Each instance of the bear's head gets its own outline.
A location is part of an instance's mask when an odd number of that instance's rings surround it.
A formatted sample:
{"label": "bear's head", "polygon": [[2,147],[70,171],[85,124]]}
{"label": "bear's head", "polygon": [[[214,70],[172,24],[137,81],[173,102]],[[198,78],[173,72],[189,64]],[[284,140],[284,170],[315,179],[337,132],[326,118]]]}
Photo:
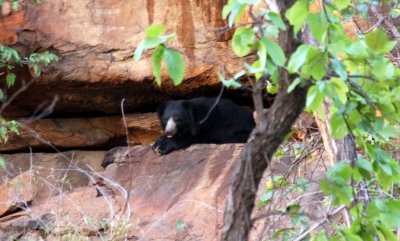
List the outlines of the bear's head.
{"label": "bear's head", "polygon": [[167,137],[186,135],[190,134],[195,137],[199,132],[199,121],[195,118],[192,107],[190,103],[184,100],[178,100],[176,101],[168,101],[163,103],[158,107],[157,112],[161,125]]}

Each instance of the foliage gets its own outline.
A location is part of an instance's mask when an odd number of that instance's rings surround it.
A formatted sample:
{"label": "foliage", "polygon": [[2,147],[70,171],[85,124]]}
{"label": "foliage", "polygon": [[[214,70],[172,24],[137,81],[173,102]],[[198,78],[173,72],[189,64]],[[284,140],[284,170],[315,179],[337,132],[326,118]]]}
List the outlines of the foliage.
{"label": "foliage", "polygon": [[[18,66],[28,65],[33,71],[36,77],[41,74],[41,69],[48,66],[51,62],[55,61],[59,61],[59,57],[54,54],[47,51],[40,53],[32,53],[27,57],[23,57],[21,58],[17,51],[13,48],[8,46],[4,46],[0,44],[0,77],[5,76],[5,86],[1,89],[0,87],[0,95],[1,111],[9,104],[9,100],[13,100],[11,96],[7,96],[7,91],[11,89],[15,84],[17,80],[17,75],[12,71]],[[3,118],[0,110],[0,142],[8,142],[8,136],[10,132],[17,134],[19,134],[18,127],[18,123],[14,120],[7,120]],[[15,11],[17,10],[22,2],[21,0],[15,0],[11,2],[12,9]],[[3,167],[5,165],[5,161],[0,155],[0,167]],[[0,7],[7,1],[5,0],[0,0]],[[33,3],[38,4],[41,0],[32,0]]]}
{"label": "foliage", "polygon": [[[363,200],[360,196],[358,188],[362,183],[366,183],[370,189],[384,194],[400,182],[400,165],[390,154],[399,148],[392,144],[394,138],[400,138],[399,122],[400,118],[399,88],[400,84],[400,70],[389,60],[390,52],[397,45],[396,41],[391,41],[383,29],[377,28],[364,35],[359,35],[356,40],[351,40],[344,34],[341,17],[351,12],[355,15],[360,9],[360,5],[369,7],[367,2],[358,1],[352,4],[348,1],[322,1],[319,9],[310,10],[314,1],[297,1],[286,14],[287,17],[297,32],[306,22],[313,36],[318,42],[319,46],[301,45],[289,59],[288,71],[301,76],[293,85],[311,82],[313,86],[309,89],[306,106],[307,110],[311,112],[317,112],[323,115],[322,104],[324,100],[328,99],[332,102],[330,123],[333,137],[341,140],[350,133],[355,139],[357,147],[360,151],[357,160],[344,160],[334,166],[328,171],[326,180],[321,183],[321,187],[324,192],[332,196],[334,205],[344,205],[350,209],[352,224],[347,228],[338,226],[336,237],[340,239],[353,240],[373,240],[377,237],[381,240],[396,240],[393,229],[400,227],[399,217],[400,211],[398,207],[400,203],[396,195],[385,195],[369,196],[370,200]],[[304,11],[308,20],[300,22],[294,13]],[[316,237],[316,240],[326,240],[326,235]]]}
{"label": "foliage", "polygon": [[[126,217],[119,217],[114,219],[109,223],[105,222],[97,223],[93,223],[90,217],[85,216],[83,219],[85,220],[85,224],[97,229],[100,225],[104,232],[97,234],[100,240],[109,241],[118,241],[129,240],[133,235],[132,233],[137,229],[137,225],[131,220]],[[82,227],[71,224],[68,228],[66,232],[55,236],[55,240],[60,241],[88,241],[92,239]]]}
{"label": "foliage", "polygon": [[134,56],[135,61],[139,60],[144,50],[149,49],[154,49],[153,53],[151,58],[153,63],[153,74],[155,77],[156,82],[160,87],[161,83],[161,74],[162,60],[164,60],[166,66],[167,72],[170,77],[175,85],[178,85],[182,82],[185,70],[184,61],[178,51],[166,45],[166,42],[175,38],[175,34],[166,35],[161,35],[165,30],[165,25],[154,25],[149,27],[145,31],[146,37],[138,46],[135,51]]}
{"label": "foliage", "polygon": [[[11,7],[13,11],[17,11],[22,4],[23,2],[23,0],[12,0],[11,3]],[[32,0],[30,1],[34,3],[35,4],[39,4],[40,2],[40,0]],[[0,6],[1,6],[8,0],[0,0]]]}
{"label": "foliage", "polygon": [[[324,120],[323,102],[327,100],[331,101],[330,114],[331,135],[338,140],[350,135],[354,136],[358,152],[357,160],[343,160],[328,171],[326,180],[321,183],[321,187],[325,194],[331,196],[334,205],[347,207],[352,221],[350,228],[337,223],[331,227],[337,230],[328,238],[337,240],[396,240],[394,230],[400,227],[400,201],[396,192],[400,179],[400,165],[392,154],[400,148],[393,144],[393,140],[400,137],[400,69],[392,63],[391,52],[398,43],[390,39],[385,31],[377,25],[374,29],[353,39],[346,36],[343,26],[344,21],[356,15],[367,15],[370,8],[380,4],[391,9],[389,17],[396,18],[400,16],[398,1],[365,1],[297,0],[286,13],[273,12],[264,6],[253,10],[255,4],[263,5],[259,0],[229,0],[222,11],[222,18],[227,20],[229,27],[236,26],[232,41],[232,49],[239,58],[254,53],[259,57],[252,64],[244,63],[243,70],[226,79],[221,73],[217,73],[222,83],[229,87],[237,88],[242,86],[239,78],[246,76],[260,80],[262,76],[270,76],[265,83],[266,90],[275,93],[279,91],[291,91],[301,85],[311,85],[307,95],[306,110],[312,113],[318,113]],[[146,30],[146,38],[139,46],[135,53],[135,59],[139,58],[143,49],[156,48],[152,57],[156,81],[160,85],[161,59],[165,58],[168,66],[167,47],[164,43],[173,36],[159,36],[165,28],[159,25]],[[306,43],[301,44],[291,56],[286,56],[276,40],[280,33],[288,29],[280,14],[285,16],[297,35],[306,25],[317,43],[313,45]],[[279,74],[283,67],[296,77],[287,90],[279,89]],[[180,84],[172,76],[177,77],[184,64],[180,61],[173,61],[176,66],[168,72],[175,84]],[[273,195],[273,188],[267,188],[259,206],[265,205]],[[359,185],[366,185],[369,191],[367,200],[360,198]],[[241,19],[247,10],[252,22],[241,24]],[[327,232],[321,232],[314,240],[328,240]]]}
{"label": "foliage", "polygon": [[[46,67],[53,61],[58,61],[59,59],[56,55],[46,51],[42,53],[32,53],[27,57],[21,58],[16,50],[11,47],[0,45],[0,66],[1,74],[5,76],[5,82],[6,84],[4,88],[0,90],[0,101],[3,105],[8,102],[7,96],[4,94],[7,90],[12,88],[15,84],[17,78],[16,74],[12,72],[16,66],[29,65],[33,70],[35,75],[38,76],[41,74],[41,68]],[[12,120],[7,120],[1,117],[1,112],[0,115],[0,142],[7,142],[8,138],[8,133],[12,132],[19,135],[18,129],[18,125],[16,121]]]}

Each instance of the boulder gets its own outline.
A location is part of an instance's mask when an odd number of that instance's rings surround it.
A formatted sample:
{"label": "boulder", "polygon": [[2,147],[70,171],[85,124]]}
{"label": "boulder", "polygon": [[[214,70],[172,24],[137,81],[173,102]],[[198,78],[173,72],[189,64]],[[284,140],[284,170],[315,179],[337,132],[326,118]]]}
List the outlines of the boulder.
{"label": "boulder", "polygon": [[61,194],[66,191],[85,186],[89,184],[92,173],[104,170],[101,166],[101,162],[106,152],[102,151],[71,151],[62,153],[25,153],[6,155],[1,155],[6,161],[6,167],[0,169],[0,185],[4,185],[21,175],[28,172],[38,181],[32,184],[35,190],[38,190],[34,201],[45,200],[52,196]]}
{"label": "boulder", "polygon": [[13,179],[7,181],[0,186],[0,217],[8,213],[17,209],[25,208],[33,199],[37,192],[37,181],[30,171],[27,171],[18,176]]}
{"label": "boulder", "polygon": [[[184,236],[190,236],[202,240],[219,240],[220,228],[221,228],[226,195],[229,187],[230,179],[236,161],[244,145],[239,144],[230,144],[220,145],[209,144],[205,145],[194,145],[184,150],[176,151],[164,156],[156,156],[149,147],[122,148],[113,152],[113,164],[109,165],[104,173],[104,178],[120,184],[126,189],[130,191],[130,208],[135,219],[139,220],[138,224],[142,232],[139,237],[143,240],[180,239]],[[117,189],[111,186],[115,193],[120,193]]]}
{"label": "boulder", "polygon": [[50,236],[54,238],[69,234],[74,235],[97,236],[104,232],[105,225],[110,227],[105,233],[106,237],[114,237],[117,232],[109,231],[118,227],[130,228],[119,232],[125,233],[131,237],[138,237],[142,240],[160,240],[164,239],[183,240],[188,237],[198,240],[219,240],[226,195],[229,187],[230,178],[236,161],[244,145],[239,144],[232,144],[218,145],[209,144],[205,145],[194,145],[184,150],[180,150],[164,156],[157,156],[150,147],[140,146],[115,150],[111,153],[113,162],[103,173],[91,174],[98,181],[91,186],[78,188],[44,200],[34,201],[28,209],[19,213],[10,218],[5,217],[0,220],[0,228],[10,230],[14,227],[25,228],[25,233],[35,228],[39,230],[50,230]]}

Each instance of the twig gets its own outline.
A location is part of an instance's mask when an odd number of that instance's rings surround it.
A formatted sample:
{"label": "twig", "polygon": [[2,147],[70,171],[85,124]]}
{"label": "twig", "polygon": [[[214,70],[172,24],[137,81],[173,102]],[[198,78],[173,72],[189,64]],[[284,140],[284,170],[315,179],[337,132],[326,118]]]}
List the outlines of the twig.
{"label": "twig", "polygon": [[339,212],[345,208],[345,205],[342,205],[334,210],[325,217],[320,220],[311,226],[308,230],[304,232],[299,236],[295,239],[292,241],[300,241],[307,237],[311,232],[320,226],[324,223],[329,220],[329,218],[335,215]]}
{"label": "twig", "polygon": [[209,117],[218,104],[220,100],[220,99],[222,96],[224,90],[224,86],[222,82],[221,84],[220,93],[218,95],[214,103],[211,107],[208,112],[203,119],[202,118],[199,122],[200,125],[204,124],[204,123]]}
{"label": "twig", "polygon": [[353,21],[356,25],[360,33],[364,35],[365,34],[369,33],[370,32],[381,25],[381,24],[386,18],[385,16],[379,15],[378,20],[371,28],[365,31],[363,31],[354,18],[353,16]]}
{"label": "twig", "polygon": [[[127,188],[127,196],[123,211],[121,212],[124,213],[128,210],[127,215],[128,220],[130,219],[131,211],[131,209],[129,203],[130,196],[132,184],[132,166],[133,166],[131,161],[129,161],[129,170],[128,174],[129,178],[129,182]],[[129,139],[129,134],[124,110],[124,106],[125,98],[121,100],[121,110],[122,118],[125,130],[126,136],[126,140],[128,148],[128,151],[130,146]],[[129,150],[128,155],[129,160],[131,160],[130,152]]]}
{"label": "twig", "polygon": [[15,92],[4,102],[3,103],[0,109],[0,115],[9,104],[19,95],[24,91],[32,84],[36,81],[36,78],[32,78],[28,83],[23,83],[23,85]]}

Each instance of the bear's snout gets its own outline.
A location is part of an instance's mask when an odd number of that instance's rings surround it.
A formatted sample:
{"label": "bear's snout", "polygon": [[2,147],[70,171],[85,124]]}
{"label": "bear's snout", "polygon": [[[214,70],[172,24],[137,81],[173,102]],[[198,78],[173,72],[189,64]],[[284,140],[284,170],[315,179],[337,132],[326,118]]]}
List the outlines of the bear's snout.
{"label": "bear's snout", "polygon": [[167,136],[168,137],[172,137],[177,131],[177,127],[176,123],[172,117],[170,117],[167,122],[165,129],[165,133]]}

